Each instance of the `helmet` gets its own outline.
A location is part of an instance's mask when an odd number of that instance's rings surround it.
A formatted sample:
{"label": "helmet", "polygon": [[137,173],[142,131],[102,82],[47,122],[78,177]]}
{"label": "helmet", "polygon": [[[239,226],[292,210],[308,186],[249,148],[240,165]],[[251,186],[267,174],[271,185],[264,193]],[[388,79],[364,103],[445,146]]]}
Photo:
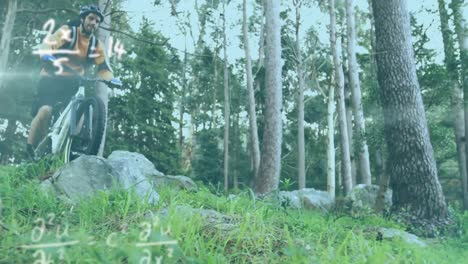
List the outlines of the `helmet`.
{"label": "helmet", "polygon": [[81,7],[80,9],[79,16],[83,18],[87,16],[88,14],[93,13],[99,16],[101,20],[101,23],[104,19],[104,16],[100,9],[97,5],[91,4],[90,5],[86,5]]}

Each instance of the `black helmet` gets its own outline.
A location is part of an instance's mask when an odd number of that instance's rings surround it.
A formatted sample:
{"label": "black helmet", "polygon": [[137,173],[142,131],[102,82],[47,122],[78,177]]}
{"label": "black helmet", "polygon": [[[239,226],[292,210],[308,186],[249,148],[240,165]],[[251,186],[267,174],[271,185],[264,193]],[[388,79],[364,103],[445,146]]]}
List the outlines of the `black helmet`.
{"label": "black helmet", "polygon": [[100,9],[97,5],[91,4],[90,5],[86,5],[81,7],[79,15],[80,17],[85,18],[88,14],[93,13],[99,16],[101,20],[101,23],[104,19],[104,17]]}

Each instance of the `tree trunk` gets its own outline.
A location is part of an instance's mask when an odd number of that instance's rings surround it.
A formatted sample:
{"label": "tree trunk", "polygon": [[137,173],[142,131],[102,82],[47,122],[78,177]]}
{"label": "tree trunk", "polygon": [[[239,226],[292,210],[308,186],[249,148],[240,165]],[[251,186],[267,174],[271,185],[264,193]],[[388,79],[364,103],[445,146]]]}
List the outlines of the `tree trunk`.
{"label": "tree trunk", "polygon": [[446,9],[444,0],[438,0],[438,4],[441,26],[442,37],[443,41],[445,58],[444,60],[448,75],[452,93],[451,100],[453,115],[453,123],[456,142],[460,179],[466,179],[467,175],[466,153],[464,140],[465,130],[463,104],[463,92],[460,86],[459,80],[459,76],[457,68],[457,63],[454,46],[453,45],[453,33],[450,29],[449,24],[449,16]]}
{"label": "tree trunk", "polygon": [[[463,0],[452,0],[451,7],[453,11],[455,30],[460,50],[461,70],[460,77],[461,75],[461,83],[463,88],[464,98],[464,130],[465,134],[464,135],[465,139],[468,138],[468,84],[468,35],[462,10],[463,8]],[[463,176],[462,181],[463,187],[462,185],[463,199],[464,209],[468,211],[468,177],[466,172]],[[465,170],[468,166],[468,161],[466,158],[468,155],[468,149],[466,146],[466,139],[465,142]]]}
{"label": "tree trunk", "polygon": [[[234,137],[236,140],[239,139],[240,135],[239,124],[239,113],[236,113],[235,117],[235,121],[233,125],[233,131]],[[234,172],[233,179],[233,187],[235,191],[237,191],[239,186],[238,177],[239,179],[239,171],[237,168]],[[235,151],[235,158],[237,162],[239,159],[239,154],[241,146],[236,146]]]}
{"label": "tree trunk", "polygon": [[299,189],[303,189],[306,187],[305,176],[305,153],[304,130],[304,78],[302,56],[301,52],[300,39],[299,30],[300,32],[300,12],[301,4],[300,0],[295,0],[296,8],[296,58],[297,64],[296,64],[298,80],[298,96],[297,100],[298,116],[298,184]]}
{"label": "tree trunk", "polygon": [[214,82],[213,88],[212,103],[211,116],[210,129],[216,127],[216,106],[217,96],[218,74],[217,59],[218,55],[217,51],[217,47],[215,47],[215,52],[213,57],[214,75],[214,79],[213,84]]}
{"label": "tree trunk", "polygon": [[348,43],[347,47],[350,84],[352,91],[352,96],[353,110],[355,125],[355,139],[358,157],[358,163],[361,182],[362,183],[369,185],[371,184],[371,179],[369,155],[365,132],[365,123],[361,98],[361,92],[355,48],[355,41],[356,35],[355,30],[354,7],[354,0],[346,0],[347,33],[347,37]]}
{"label": "tree trunk", "polygon": [[15,119],[8,119],[7,121],[8,123],[3,136],[4,137],[4,141],[0,143],[0,145],[3,145],[3,149],[0,153],[0,164],[5,164],[9,163],[9,159],[12,152],[11,145],[14,136],[17,128],[17,124]]}
{"label": "tree trunk", "polygon": [[[229,95],[228,72],[228,60],[227,55],[226,24],[225,26],[226,20],[225,15],[223,17],[223,39],[224,61],[224,189],[227,193],[229,185],[229,174],[228,176],[229,168],[229,138],[230,116],[230,99]],[[223,14],[225,14],[225,1],[223,3]]]}
{"label": "tree trunk", "polygon": [[182,91],[180,101],[179,123],[179,132],[178,130],[179,138],[179,147],[181,155],[181,162],[183,159],[183,145],[184,141],[183,134],[184,123],[185,103],[185,95],[187,88],[187,80],[186,76],[187,62],[187,49],[185,45],[184,52],[184,56],[182,74]]}
{"label": "tree trunk", "polygon": [[258,194],[265,194],[278,188],[281,165],[282,124],[282,86],[281,71],[282,67],[281,52],[281,40],[280,36],[281,32],[280,17],[280,3],[276,0],[265,0],[266,32],[266,43],[265,50],[266,54],[265,65],[265,102],[264,129],[259,176],[256,180],[255,191]]}
{"label": "tree trunk", "polygon": [[334,134],[335,130],[334,129],[334,123],[335,101],[335,86],[330,85],[329,89],[328,102],[327,114],[328,128],[328,132],[327,134],[328,138],[327,157],[328,155],[327,172],[327,190],[330,196],[334,201],[335,197],[335,155]]}
{"label": "tree trunk", "polygon": [[[351,101],[352,94],[348,76],[346,69],[343,64],[344,89],[346,122],[347,123],[348,137],[349,150],[350,154],[351,166],[351,170],[352,188],[357,184],[357,174],[356,158],[353,141],[354,140],[353,133],[354,135],[353,124],[353,109]],[[345,56],[343,56],[344,61]]]}
{"label": "tree trunk", "polygon": [[437,169],[427,127],[427,122],[416,72],[411,36],[410,22],[405,0],[389,0],[385,1],[373,0],[376,37],[376,47],[378,71],[378,77],[384,114],[385,135],[389,152],[389,169],[390,179],[393,192],[393,206],[395,210],[408,210],[419,219],[428,221],[447,220],[447,207],[437,175]]}
{"label": "tree trunk", "polygon": [[341,139],[342,173],[343,174],[345,194],[347,194],[351,191],[352,187],[351,170],[351,165],[349,148],[348,135],[348,131],[346,119],[346,115],[344,89],[344,77],[343,70],[338,52],[338,45],[336,39],[336,17],[335,13],[334,0],[329,0],[330,26],[330,36],[331,48],[333,56],[333,60],[335,72],[335,80],[336,88],[338,92],[338,112],[339,118]]}
{"label": "tree trunk", "polygon": [[[105,120],[107,120],[108,114],[108,88],[106,84],[98,82],[95,88],[96,95],[103,101],[105,108]],[[97,33],[97,38],[103,41],[104,47],[108,47],[111,35],[109,31],[101,29]],[[104,13],[109,12],[112,5],[112,0],[99,0],[99,7]],[[98,156],[103,156],[104,149],[106,140],[107,126],[107,121],[105,124],[103,136],[99,150]],[[111,16],[106,16],[103,22],[101,23],[103,27],[110,28],[112,24],[111,21]],[[103,50],[107,53],[107,48]],[[110,54],[106,54],[107,57]]]}
{"label": "tree trunk", "polygon": [[341,32],[336,34],[341,35],[341,42],[339,43],[341,47],[342,57],[342,65],[344,82],[345,104],[346,118],[348,133],[348,140],[350,156],[351,164],[351,169],[352,189],[357,183],[358,167],[356,164],[357,159],[356,157],[355,144],[353,144],[354,140],[353,117],[352,94],[352,90],[350,84],[349,75],[349,71],[347,68],[348,61],[347,60],[347,49],[346,45],[347,41],[346,26],[346,19],[341,19],[341,23],[340,27]]}
{"label": "tree trunk", "polygon": [[246,75],[248,95],[248,102],[249,124],[250,139],[251,149],[253,164],[254,178],[256,178],[258,174],[259,167],[260,161],[260,155],[258,135],[257,120],[255,100],[255,94],[253,85],[252,68],[250,52],[250,48],[247,27],[246,0],[243,0],[243,31],[244,49],[246,61]]}
{"label": "tree trunk", "polygon": [[10,49],[10,43],[12,38],[13,30],[15,22],[17,9],[17,0],[8,0],[8,7],[6,16],[2,32],[0,43],[0,89],[2,88],[5,77],[5,73],[7,72],[7,68]]}

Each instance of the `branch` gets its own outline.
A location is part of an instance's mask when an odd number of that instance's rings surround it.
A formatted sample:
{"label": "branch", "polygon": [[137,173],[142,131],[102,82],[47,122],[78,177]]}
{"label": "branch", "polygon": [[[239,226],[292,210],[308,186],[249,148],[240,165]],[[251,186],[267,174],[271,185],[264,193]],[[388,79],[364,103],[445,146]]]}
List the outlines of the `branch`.
{"label": "branch", "polygon": [[48,8],[46,9],[34,9],[36,10],[28,9],[19,9],[18,8],[17,13],[23,12],[28,13],[46,13],[58,11],[66,11],[73,14],[78,15],[80,14],[75,10],[70,8]]}
{"label": "branch", "polygon": [[134,36],[129,33],[118,30],[105,27],[100,26],[100,28],[104,29],[105,30],[122,34],[131,38],[138,41],[152,45],[162,46],[166,45],[169,40],[170,39],[166,39],[164,42],[158,43],[149,41],[142,39],[140,39]]}
{"label": "branch", "polygon": [[107,16],[105,17],[110,16],[116,13],[127,13],[127,11],[121,10],[114,10],[116,11],[112,11],[104,15]]}
{"label": "branch", "polygon": [[107,10],[111,1],[109,0],[107,0],[107,1],[103,10],[103,12],[104,14]]}

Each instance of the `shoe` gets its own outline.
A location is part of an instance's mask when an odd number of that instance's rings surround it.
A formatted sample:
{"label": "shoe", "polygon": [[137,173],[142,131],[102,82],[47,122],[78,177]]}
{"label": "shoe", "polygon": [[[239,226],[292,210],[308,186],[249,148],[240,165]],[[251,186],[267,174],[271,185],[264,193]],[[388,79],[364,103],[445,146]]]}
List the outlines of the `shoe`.
{"label": "shoe", "polygon": [[28,158],[32,161],[36,161],[36,156],[34,148],[31,144],[27,144],[26,148],[26,152],[28,156]]}

